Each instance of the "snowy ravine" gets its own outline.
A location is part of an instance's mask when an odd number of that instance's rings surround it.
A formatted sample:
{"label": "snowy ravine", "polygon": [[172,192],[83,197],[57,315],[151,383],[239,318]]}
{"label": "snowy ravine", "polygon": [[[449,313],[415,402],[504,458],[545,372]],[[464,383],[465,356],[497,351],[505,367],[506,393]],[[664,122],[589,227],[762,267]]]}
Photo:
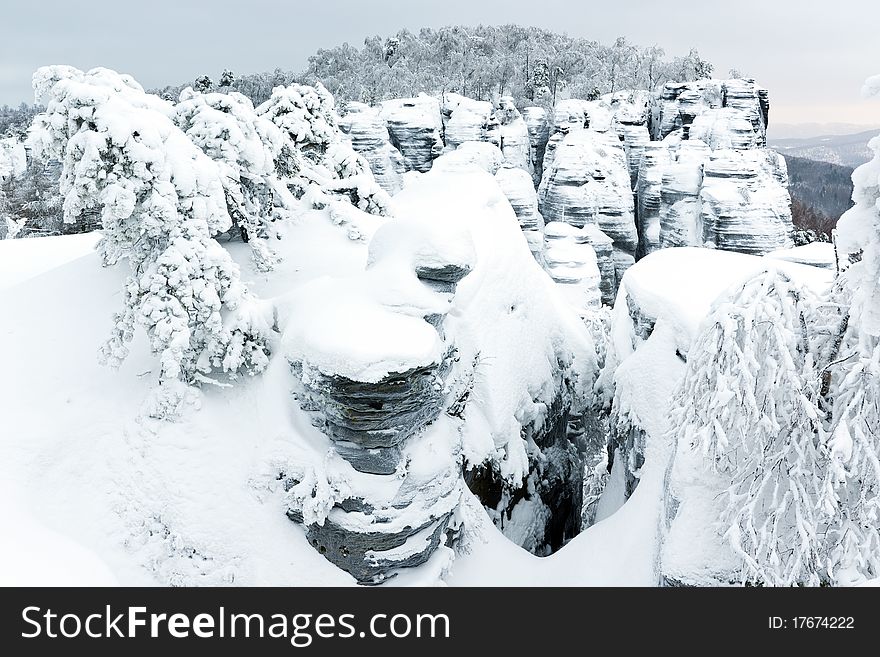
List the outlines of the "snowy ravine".
{"label": "snowy ravine", "polygon": [[[131,354],[118,372],[99,366],[93,358],[125,268],[102,269],[93,251],[58,266],[47,262],[47,270],[0,292],[5,311],[0,321],[5,339],[2,357],[13,376],[2,377],[0,393],[7,402],[0,459],[5,490],[2,514],[28,530],[3,534],[3,580],[35,581],[50,563],[79,577],[78,581],[144,584],[256,584],[323,585],[353,583],[351,576],[333,566],[308,544],[302,530],[286,518],[282,477],[290,464],[325,463],[326,439],[292,400],[289,362],[279,354],[263,375],[228,389],[206,389],[200,407],[176,422],[152,421],[141,412],[155,364],[142,337],[135,338]],[[634,557],[601,525],[587,531],[546,560],[533,557],[501,535],[476,498],[464,491],[457,515],[464,528],[454,561],[446,548],[425,564],[390,581],[402,584],[447,581],[454,584],[504,583],[653,583],[652,541],[627,522]],[[361,277],[368,257],[364,242],[353,241],[320,210],[305,214],[283,237],[284,261],[270,277],[255,270],[246,244],[231,248],[253,290],[267,299],[328,275]],[[522,262],[533,263],[509,205],[502,212]],[[34,537],[50,533],[62,536],[50,554],[30,550]],[[494,183],[488,177],[475,185],[471,202],[483,200]],[[469,321],[466,312],[455,321],[462,348]],[[475,284],[457,295],[491,294],[491,287]],[[28,241],[6,241],[4,253],[11,262],[18,258],[14,247]],[[552,283],[536,268],[537,281],[553,299]],[[501,421],[502,415],[470,420],[476,428]],[[511,376],[500,370],[481,383]],[[528,286],[512,290],[503,284],[499,290],[524,294]],[[522,347],[514,331],[510,348]],[[650,521],[644,527],[651,536],[657,523]],[[77,249],[76,238],[61,238]],[[607,555],[618,567],[595,556]],[[584,349],[592,349],[584,333]],[[517,398],[503,395],[501,403]],[[616,516],[612,525],[626,520]]]}
{"label": "snowy ravine", "polygon": [[[201,408],[179,423],[138,419],[154,364],[142,339],[118,373],[97,365],[94,356],[123,271],[100,269],[95,253],[89,253],[0,292],[0,303],[11,311],[0,316],[8,375],[0,379],[0,394],[7,401],[0,458],[5,488],[1,513],[24,530],[3,535],[3,581],[36,582],[62,571],[77,582],[327,585],[355,582],[312,549],[301,530],[284,516],[285,503],[279,474],[287,463],[310,456],[326,440],[291,403],[287,361],[278,357],[263,376],[229,390],[206,390]],[[465,528],[452,561],[444,551],[423,566],[399,575],[388,583],[421,584],[444,581],[453,585],[651,585],[659,583],[656,563],[665,466],[670,446],[651,440],[638,487],[622,509],[611,499],[604,519],[546,558],[535,557],[503,537],[472,493],[463,492],[459,513]],[[650,257],[627,273],[624,289],[649,313],[660,313],[650,338],[632,353],[631,319],[625,309],[615,321],[616,394],[648,432],[663,433],[655,403],[668,394],[682,365],[675,354],[676,344],[686,341],[716,292],[765,264],[758,258],[700,250],[668,250]],[[268,296],[279,293],[282,279],[298,284],[324,276],[361,273],[366,254],[362,244],[348,240],[321,212],[313,212],[292,228],[285,241],[285,263],[271,280],[252,269],[246,244],[234,251],[254,289]],[[731,261],[720,281],[692,275],[703,266],[715,266],[719,254]],[[51,534],[58,549],[33,551],[37,537]],[[12,247],[29,241],[3,242],[9,260],[17,258]],[[328,247],[318,255],[308,245],[320,241]],[[821,270],[809,268],[810,279],[822,282]],[[60,238],[76,249],[76,238]],[[663,256],[676,262],[667,271]]]}
{"label": "snowy ravine", "polygon": [[[784,161],[765,148],[768,94],[750,79],[666,84],[659,92],[625,91],[591,100],[564,99],[549,112],[445,94],[339,107],[324,86],[281,85],[258,107],[243,95],[183,90],[176,103],[147,93],[128,75],[55,66],[38,70],[34,85],[48,103],[31,128],[27,156],[63,161],[60,187],[68,224],[88,213],[100,215],[102,232],[0,241],[0,400],[0,518],[20,530],[0,535],[0,581],[181,585],[648,585],[820,583],[817,565],[778,577],[723,532],[721,492],[762,466],[723,455],[730,423],[734,455],[758,429],[789,447],[805,439],[812,459],[828,473],[820,503],[833,532],[864,531],[867,558],[851,540],[833,554],[836,582],[859,583],[880,572],[880,536],[875,525],[880,477],[869,438],[877,429],[878,314],[877,158],[855,175],[857,206],[844,217],[838,244],[793,248]],[[768,371],[771,420],[737,400],[725,368],[740,363]],[[21,170],[20,144],[6,145],[5,171]]]}

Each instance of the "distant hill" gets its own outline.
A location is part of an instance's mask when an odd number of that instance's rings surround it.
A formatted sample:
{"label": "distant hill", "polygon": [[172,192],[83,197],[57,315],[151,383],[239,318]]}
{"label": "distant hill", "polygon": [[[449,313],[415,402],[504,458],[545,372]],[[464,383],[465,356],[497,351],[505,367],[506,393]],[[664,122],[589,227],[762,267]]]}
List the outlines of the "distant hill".
{"label": "distant hill", "polygon": [[880,124],[826,123],[802,123],[796,124],[778,123],[771,120],[767,132],[769,140],[796,139],[814,139],[827,136],[850,135],[871,130],[880,130]]}
{"label": "distant hill", "polygon": [[784,154],[789,172],[789,188],[792,199],[792,219],[796,228],[811,230],[819,234],[829,237],[840,216],[852,206],[851,196],[853,190],[851,176],[853,168]]}
{"label": "distant hill", "polygon": [[841,135],[826,135],[818,137],[779,139],[768,139],[768,145],[784,155],[824,162],[850,167],[855,167],[868,161],[871,157],[867,144],[869,140],[878,134],[878,130],[874,129],[853,134]]}

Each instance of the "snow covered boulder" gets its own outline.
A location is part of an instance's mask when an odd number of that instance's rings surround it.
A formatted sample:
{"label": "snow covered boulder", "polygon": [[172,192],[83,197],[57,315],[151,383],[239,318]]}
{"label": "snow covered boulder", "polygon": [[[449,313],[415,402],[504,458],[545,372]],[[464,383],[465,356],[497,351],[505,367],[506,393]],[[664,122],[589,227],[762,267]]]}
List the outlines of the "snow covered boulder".
{"label": "snow covered boulder", "polygon": [[440,154],[444,147],[441,137],[442,122],[439,103],[435,98],[422,94],[414,98],[388,100],[381,103],[381,116],[386,122],[392,144],[403,156],[407,171],[412,170],[422,172],[429,171],[433,160]]}
{"label": "snow covered boulder", "polygon": [[[366,271],[351,278],[320,278],[294,292],[287,301],[288,312],[303,319],[291,323],[284,336],[286,355],[291,364],[298,404],[329,439],[341,462],[325,466],[324,478],[341,469],[352,483],[324,516],[311,511],[309,498],[293,504],[288,515],[294,520],[304,522],[310,543],[331,561],[365,583],[379,583],[397,569],[423,564],[443,541],[461,489],[458,459],[460,438],[448,421],[439,421],[453,387],[452,368],[457,356],[454,343],[446,339],[445,316],[451,308],[457,286],[474,267],[473,247],[466,233],[454,232],[413,219],[391,222],[376,231],[370,243]],[[290,491],[303,484],[303,479],[289,482]]]}
{"label": "snow covered boulder", "polygon": [[416,230],[413,223],[392,222],[379,229],[371,241],[366,272],[352,279],[319,279],[295,292],[289,302],[297,315],[309,319],[293,323],[285,335],[286,352],[298,380],[303,383],[302,402],[319,413],[322,429],[336,444],[336,448],[357,470],[377,474],[392,474],[398,466],[401,444],[438,416],[444,401],[444,381],[449,372],[453,355],[451,346],[444,343],[442,325],[458,282],[472,270],[472,249],[466,235],[444,247],[437,229]]}

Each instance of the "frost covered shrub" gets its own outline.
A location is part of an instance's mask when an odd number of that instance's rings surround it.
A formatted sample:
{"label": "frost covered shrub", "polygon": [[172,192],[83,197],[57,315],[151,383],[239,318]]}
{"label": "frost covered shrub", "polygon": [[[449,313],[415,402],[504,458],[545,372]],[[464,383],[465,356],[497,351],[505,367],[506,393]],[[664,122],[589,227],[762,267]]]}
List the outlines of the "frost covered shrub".
{"label": "frost covered shrub", "polygon": [[814,585],[821,584],[826,554],[823,532],[829,491],[827,485],[828,458],[818,402],[820,381],[808,329],[816,299],[809,292],[797,286],[783,273],[768,270],[745,284],[731,299],[718,304],[689,352],[687,372],[673,400],[671,424],[679,449],[701,449],[711,468],[729,478],[729,487],[724,491],[720,527],[735,553],[743,559],[742,581],[766,585]]}
{"label": "frost covered shrub", "polygon": [[[323,192],[349,200],[354,206],[370,214],[385,215],[389,213],[390,200],[387,194],[377,183],[366,160],[355,152],[339,128],[339,119],[332,96],[319,82],[315,88],[297,84],[275,87],[270,98],[256,109],[257,113],[273,122],[289,140],[290,144],[276,157],[276,172],[286,179],[288,186],[301,199],[312,186],[316,186]],[[308,198],[320,198],[321,194],[313,190]]]}
{"label": "frost covered shrub", "polygon": [[174,121],[181,130],[219,166],[227,207],[233,226],[251,246],[255,262],[262,271],[270,270],[277,259],[269,241],[277,236],[275,222],[287,218],[294,201],[286,187],[275,174],[275,163],[286,143],[286,136],[267,118],[257,115],[250,100],[238,93],[199,93],[187,88],[181,93],[179,103],[175,106]]}
{"label": "frost covered shrub", "polygon": [[113,365],[126,357],[137,322],[145,327],[152,348],[161,361],[160,382],[166,390],[179,392],[179,383],[192,384],[214,369],[231,373],[260,371],[267,363],[268,351],[263,324],[245,313],[252,301],[230,256],[211,236],[230,229],[221,169],[173,123],[173,106],[145,92],[131,77],[100,68],[84,73],[67,65],[40,68],[34,75],[35,94],[46,103],[46,111],[36,117],[28,140],[35,152],[62,161],[61,187],[65,221],[75,221],[82,213],[99,207],[103,234],[98,248],[103,261],[109,265],[127,257],[132,272],[124,287],[124,309],[115,316],[113,333],[101,353]]}

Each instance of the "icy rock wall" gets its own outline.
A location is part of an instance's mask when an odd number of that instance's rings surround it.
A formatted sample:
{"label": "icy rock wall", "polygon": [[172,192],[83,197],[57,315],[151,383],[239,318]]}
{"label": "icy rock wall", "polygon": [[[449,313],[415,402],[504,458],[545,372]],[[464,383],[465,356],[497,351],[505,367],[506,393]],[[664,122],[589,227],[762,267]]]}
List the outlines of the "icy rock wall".
{"label": "icy rock wall", "polygon": [[701,217],[704,244],[723,249],[758,255],[791,246],[792,221],[787,183],[779,181],[786,176],[785,162],[781,155],[766,149],[744,151],[726,150],[713,151],[704,167],[703,185],[700,191]]}
{"label": "icy rock wall", "polygon": [[650,142],[643,147],[636,180],[636,214],[638,223],[637,230],[639,239],[636,256],[637,260],[660,248],[662,193],[663,172],[669,161],[669,152],[664,144],[657,142]]}
{"label": "icy rock wall", "polygon": [[532,168],[532,175],[535,187],[539,186],[542,175],[544,155],[549,137],[549,125],[546,110],[540,107],[525,107],[522,114],[528,130],[530,153],[529,157]]}
{"label": "icy rock wall", "polygon": [[523,169],[506,163],[497,170],[495,178],[502,191],[512,206],[533,256],[540,262],[544,248],[544,220],[538,210],[537,194],[534,188],[532,177]]}
{"label": "icy rock wall", "polygon": [[453,93],[445,93],[441,111],[444,129],[444,140],[447,147],[454,148],[465,142],[472,141],[483,141],[500,146],[500,126],[498,120],[495,116],[492,103],[485,101],[478,101]]}
{"label": "icy rock wall", "polygon": [[602,302],[600,288],[601,277],[596,254],[590,242],[590,236],[586,229],[559,222],[550,222],[544,228],[544,257],[546,270],[559,287],[572,307],[576,309],[581,317],[588,315],[592,309],[598,308]]}
{"label": "icy rock wall", "polygon": [[404,158],[398,150],[391,144],[388,129],[378,110],[365,104],[352,102],[347,104],[345,112],[340,121],[340,129],[348,136],[354,150],[367,160],[378,184],[390,195],[402,190],[403,182],[402,175],[406,169]]}
{"label": "icy rock wall", "polygon": [[703,182],[703,167],[710,154],[710,149],[702,141],[685,141],[678,143],[672,142],[666,157],[658,156],[656,161],[661,173],[660,202],[660,248],[682,246],[702,246],[703,240],[700,194]]}
{"label": "icy rock wall", "polygon": [[594,224],[613,241],[614,277],[604,282],[616,291],[616,282],[634,261],[637,244],[637,236],[634,215],[634,201],[631,189],[630,176],[623,147],[615,134],[597,132],[591,129],[574,129],[559,142],[549,167],[545,169],[539,192],[539,210],[546,221],[569,223],[578,228]]}
{"label": "icy rock wall", "polygon": [[439,103],[435,98],[422,94],[414,98],[389,100],[381,103],[381,117],[385,120],[391,140],[391,144],[400,151],[403,156],[407,171],[427,172],[431,167],[432,161],[441,153],[444,146],[441,137],[442,122]]}

